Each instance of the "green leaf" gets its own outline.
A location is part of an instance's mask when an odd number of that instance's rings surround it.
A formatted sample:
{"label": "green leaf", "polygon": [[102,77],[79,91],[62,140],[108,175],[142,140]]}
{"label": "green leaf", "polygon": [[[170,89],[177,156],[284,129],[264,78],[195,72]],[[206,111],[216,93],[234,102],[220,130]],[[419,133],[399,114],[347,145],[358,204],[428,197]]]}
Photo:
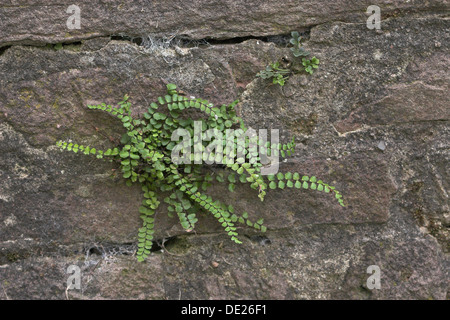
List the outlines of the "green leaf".
{"label": "green leaf", "polygon": [[148,209],[145,207],[141,206],[140,208],[139,206],[139,213],[146,214],[148,213]]}
{"label": "green leaf", "polygon": [[182,227],[185,229],[190,229],[190,225],[189,222],[185,221],[183,222],[181,222]]}
{"label": "green leaf", "polygon": [[123,151],[120,153],[120,157],[122,158],[126,158],[130,156],[128,155],[130,155],[128,151]]}
{"label": "green leaf", "polygon": [[187,210],[191,208],[191,206],[192,206],[190,201],[188,200],[184,200],[181,202],[184,209]]}
{"label": "green leaf", "polygon": [[171,91],[176,90],[177,86],[174,84],[170,83],[166,85],[167,89],[167,90]]}
{"label": "green leaf", "polygon": [[129,178],[131,176],[132,172],[130,171],[126,171],[123,175],[124,178]]}

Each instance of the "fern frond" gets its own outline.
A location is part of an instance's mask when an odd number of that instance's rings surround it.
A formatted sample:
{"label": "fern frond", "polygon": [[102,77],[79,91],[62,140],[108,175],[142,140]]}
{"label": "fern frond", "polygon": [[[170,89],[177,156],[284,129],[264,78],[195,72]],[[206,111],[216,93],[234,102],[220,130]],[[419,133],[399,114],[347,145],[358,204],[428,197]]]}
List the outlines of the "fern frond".
{"label": "fern frond", "polygon": [[110,105],[105,105],[107,104],[103,103],[96,105],[88,105],[87,107],[92,110],[101,110],[109,113],[115,116],[120,119],[121,119],[126,116],[130,116],[130,110],[131,104],[127,101],[129,97],[125,95],[122,101],[118,103],[119,107],[117,108]]}
{"label": "fern frond", "polygon": [[142,206],[138,209],[141,214],[140,218],[143,220],[143,224],[138,233],[138,248],[136,253],[138,261],[143,261],[150,254],[153,243],[154,225],[154,220],[153,216],[160,203],[157,199],[156,194],[152,191],[150,191],[148,187],[144,185],[143,189],[146,200],[143,201]]}
{"label": "fern frond", "polygon": [[[226,179],[221,172],[214,177],[220,182],[227,182],[229,191],[234,191],[237,183],[249,183],[252,188],[258,190],[258,197],[263,201],[267,190],[288,188],[311,189],[328,193],[332,191],[340,204],[344,205],[342,195],[333,187],[314,177],[301,176],[297,173],[280,173],[266,177],[261,175],[263,167],[261,161],[265,150],[267,156],[289,156],[293,154],[295,145],[294,137],[290,143],[273,145],[257,137],[253,130],[248,129],[235,110],[238,101],[216,108],[206,100],[188,97],[178,93],[175,85],[169,83],[167,95],[157,98],[157,102],[152,103],[140,119],[131,118],[130,104],[127,96],[115,107],[103,104],[88,107],[92,109],[108,112],[120,119],[127,132],[122,137],[120,146],[103,151],[90,146],[80,145],[64,141],[58,141],[57,146],[63,150],[90,155],[117,161],[127,186],[137,182],[141,183],[145,198],[139,209],[142,225],[138,233],[137,259],[142,262],[152,251],[154,231],[154,215],[160,203],[156,192],[171,192],[164,200],[168,205],[168,215],[172,216],[176,213],[182,227],[188,232],[193,231],[198,220],[196,214],[201,210],[212,214],[222,226],[234,242],[241,243],[237,236],[237,223],[265,232],[267,228],[263,225],[263,218],[253,222],[246,213],[236,214],[233,207],[212,199],[206,192],[212,183],[213,175],[204,172],[202,165],[197,163],[197,159],[218,164],[221,168],[230,171]],[[201,132],[215,132],[205,140],[211,140],[213,136],[223,136],[221,132],[226,129],[227,140],[222,139],[222,145],[206,145],[201,137],[201,155],[195,151],[190,156],[191,162],[178,163],[179,155],[172,161],[173,151],[175,147],[187,150],[197,141],[191,134],[198,129],[193,119],[184,119],[180,116],[182,111],[194,107],[208,116],[201,120]],[[176,129],[183,129],[191,135],[190,139],[183,139],[183,143],[179,144],[172,140],[172,136]],[[159,111],[160,106],[168,107],[166,111]],[[240,129],[235,129],[240,123]]]}
{"label": "fern frond", "polygon": [[100,150],[90,146],[81,145],[74,143],[60,140],[55,144],[62,150],[71,151],[75,153],[81,152],[86,155],[96,155],[97,159],[101,159],[105,156],[115,156],[118,154],[119,150],[117,148],[109,149],[105,150],[107,151]]}
{"label": "fern frond", "polygon": [[336,198],[341,206],[345,206],[343,198],[340,192],[333,186],[331,186],[321,180],[319,180],[314,176],[310,177],[305,175],[303,176],[296,172],[294,173],[289,172],[285,173],[279,173],[276,175],[268,175],[267,178],[269,181],[269,189],[283,189],[287,188],[308,189],[322,191],[326,193],[334,192]]}

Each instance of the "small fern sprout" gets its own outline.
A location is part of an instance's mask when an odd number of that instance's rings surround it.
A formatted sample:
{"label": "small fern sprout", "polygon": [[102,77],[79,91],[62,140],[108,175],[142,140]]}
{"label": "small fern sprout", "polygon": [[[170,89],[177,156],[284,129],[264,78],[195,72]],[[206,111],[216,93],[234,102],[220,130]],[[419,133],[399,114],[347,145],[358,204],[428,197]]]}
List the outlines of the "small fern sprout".
{"label": "small fern sprout", "polygon": [[[305,58],[311,54],[302,47],[301,38],[297,30],[290,33],[292,37],[290,40],[291,45],[290,50],[295,58],[302,57],[302,62],[303,68],[308,74],[313,74],[313,69],[318,69],[319,60],[315,56],[311,59],[307,59]],[[292,72],[290,69],[283,69],[279,67],[279,62],[275,62],[268,65],[265,70],[260,71],[256,76],[265,79],[272,79],[272,84],[278,84],[283,87],[289,78],[289,76]]]}
{"label": "small fern sprout", "polygon": [[294,56],[297,57],[305,56],[305,57],[309,55],[309,51],[308,53],[301,45],[301,38],[298,32],[296,31],[292,31],[291,34],[292,38],[290,39],[290,43],[294,46],[290,48],[290,49]]}
{"label": "small fern sprout", "polygon": [[276,63],[272,63],[268,66],[267,66],[265,70],[261,71],[257,74],[257,77],[259,77],[263,79],[268,79],[272,78],[272,83],[274,84],[278,84],[283,87],[285,83],[288,79],[291,71],[287,69],[280,68],[279,66],[279,62],[274,62]]}

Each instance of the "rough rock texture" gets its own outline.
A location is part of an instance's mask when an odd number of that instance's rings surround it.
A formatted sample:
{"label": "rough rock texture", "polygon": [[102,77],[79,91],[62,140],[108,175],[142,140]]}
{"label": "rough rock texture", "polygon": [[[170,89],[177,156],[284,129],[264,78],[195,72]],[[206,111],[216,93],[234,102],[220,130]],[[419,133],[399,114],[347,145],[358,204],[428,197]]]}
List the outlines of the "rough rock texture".
{"label": "rough rock texture", "polygon": [[[0,4],[0,100],[0,299],[226,299],[447,299],[449,284],[449,235],[450,213],[448,203],[449,177],[449,29],[447,1],[379,1],[383,18],[381,31],[367,29],[365,24],[367,3],[359,1],[286,1],[281,2],[256,1],[239,5],[236,1],[204,2],[135,1],[131,4],[113,1],[103,5],[81,0],[82,29],[69,31],[65,27],[67,3],[49,6],[47,1],[14,1]],[[293,170],[315,175],[335,185],[344,194],[349,205],[342,209],[330,195],[295,190],[271,191],[262,204],[248,186],[238,187],[235,193],[228,193],[225,185],[218,185],[212,193],[253,217],[264,217],[269,230],[265,235],[245,228],[239,229],[243,245],[232,244],[214,219],[202,214],[195,234],[186,234],[174,219],[168,218],[163,207],[157,214],[157,239],[165,239],[164,250],[155,251],[145,263],[137,263],[133,256],[139,219],[137,209],[142,196],[138,187],[127,187],[114,172],[115,166],[83,156],[60,152],[53,144],[63,138],[104,148],[113,146],[122,133],[121,125],[109,115],[87,109],[86,105],[98,102],[117,103],[127,92],[137,114],[165,90],[165,84],[171,82],[190,95],[205,98],[218,105],[240,98],[239,113],[252,128],[279,129],[283,140],[297,136],[296,155],[281,165],[281,171]],[[305,48],[321,60],[319,69],[311,76],[303,72],[292,76],[283,89],[254,76],[269,63],[285,57],[284,64],[299,64],[286,47],[286,34],[293,30],[305,30]],[[150,34],[164,36],[175,34],[193,39],[228,39],[197,47],[184,41],[174,41],[178,46],[143,46],[127,39]],[[75,263],[82,268],[82,289],[66,291],[67,267]],[[381,268],[381,290],[368,290],[366,269],[373,264]],[[64,42],[62,50],[45,44]]]}
{"label": "rough rock texture", "polygon": [[[45,0],[5,0],[0,6],[0,46],[17,43],[32,44],[66,42],[101,36],[125,34],[129,36],[140,36],[150,34],[166,35],[175,34],[194,39],[211,38],[215,39],[286,34],[299,27],[308,27],[331,21],[353,22],[359,20],[365,23],[365,13],[368,6],[374,4],[370,1],[350,0],[329,0],[317,2],[306,0],[287,0],[283,1],[253,0],[243,2],[234,0],[216,1],[200,0],[192,1],[174,0],[176,1],[144,0],[125,2],[119,0],[105,1],[80,0],[75,2],[71,0],[58,1],[58,5]],[[383,9],[384,18],[401,13],[430,12],[440,12],[448,8],[448,0],[429,0],[425,2],[418,0],[381,0],[376,3]],[[67,21],[75,12],[68,6],[77,5],[80,11],[80,29],[67,29]]]}

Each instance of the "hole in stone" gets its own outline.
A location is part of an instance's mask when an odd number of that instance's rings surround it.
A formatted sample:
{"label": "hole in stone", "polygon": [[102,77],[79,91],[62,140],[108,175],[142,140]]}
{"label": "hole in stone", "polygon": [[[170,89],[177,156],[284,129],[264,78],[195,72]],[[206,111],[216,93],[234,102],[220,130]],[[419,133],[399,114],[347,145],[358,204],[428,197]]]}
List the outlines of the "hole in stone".
{"label": "hole in stone", "polygon": [[164,246],[167,249],[171,247],[177,239],[176,235],[172,237],[169,237],[161,239],[157,239],[153,241],[152,249],[149,251],[154,252],[162,250]]}
{"label": "hole in stone", "polygon": [[141,45],[142,41],[142,37],[135,37],[127,36],[117,35],[113,35],[112,37],[111,35],[111,40],[126,41],[128,41],[134,43],[138,45]]}
{"label": "hole in stone", "polygon": [[268,237],[260,235],[255,235],[251,236],[247,236],[250,240],[257,243],[262,246],[270,245],[272,243],[270,239]]}
{"label": "hole in stone", "polygon": [[12,47],[10,46],[3,46],[5,47],[1,47],[0,50],[0,56],[4,53],[10,48]]}
{"label": "hole in stone", "polygon": [[90,248],[89,248],[87,252],[88,256],[95,255],[93,254],[101,256],[102,254],[102,252],[96,247],[92,247]]}

